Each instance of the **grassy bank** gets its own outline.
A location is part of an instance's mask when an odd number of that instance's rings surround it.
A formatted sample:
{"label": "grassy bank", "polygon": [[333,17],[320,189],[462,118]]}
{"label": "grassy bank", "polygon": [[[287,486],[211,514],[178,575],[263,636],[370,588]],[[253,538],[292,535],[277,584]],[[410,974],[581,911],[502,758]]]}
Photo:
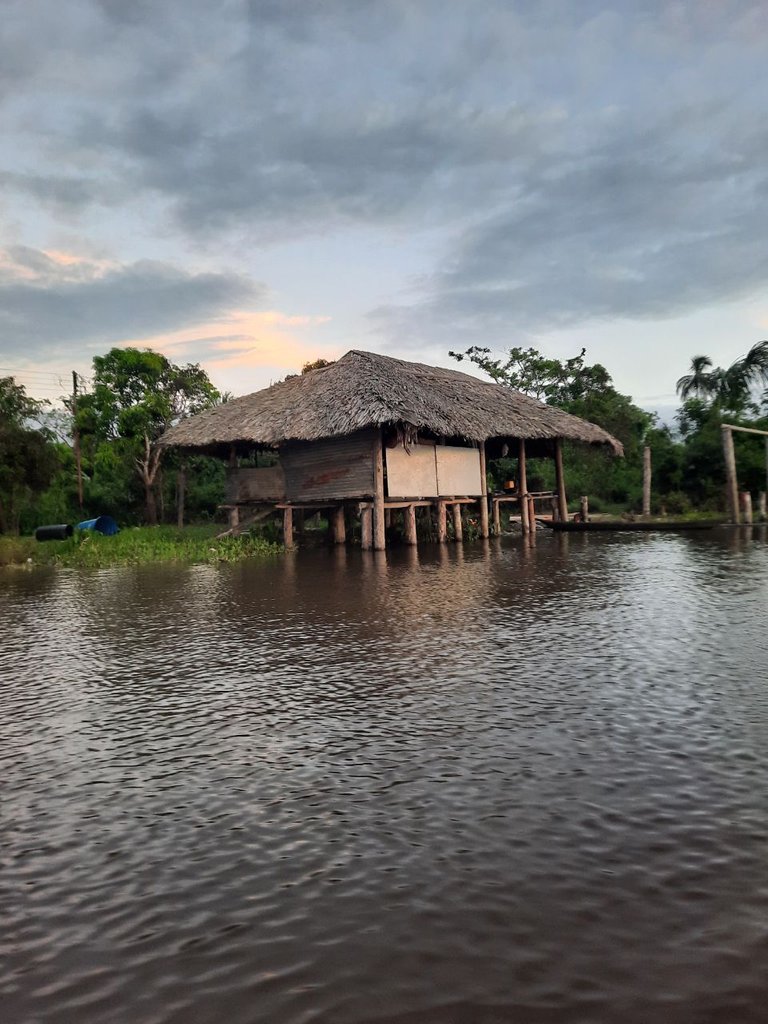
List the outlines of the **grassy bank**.
{"label": "grassy bank", "polygon": [[258,537],[215,538],[221,527],[216,525],[186,527],[182,530],[172,527],[143,527],[127,528],[111,538],[88,531],[77,534],[70,540],[38,542],[33,538],[0,536],[0,566],[33,564],[96,568],[118,565],[132,565],[168,562],[193,564],[206,563],[234,562],[250,558],[273,556],[281,550],[280,546]]}

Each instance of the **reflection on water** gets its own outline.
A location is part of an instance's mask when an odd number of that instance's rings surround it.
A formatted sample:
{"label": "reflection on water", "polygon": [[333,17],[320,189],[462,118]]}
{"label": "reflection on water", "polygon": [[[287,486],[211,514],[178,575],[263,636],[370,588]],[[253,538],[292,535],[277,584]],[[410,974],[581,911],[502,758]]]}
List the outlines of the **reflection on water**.
{"label": "reflection on water", "polygon": [[0,575],[0,764],[2,775],[2,1019],[15,1022],[161,1022],[491,1024],[502,1022],[763,1022],[768,1001],[768,649],[768,546],[764,529],[681,535],[543,536],[534,544],[500,542],[383,554],[345,550],[293,553],[277,564],[78,572],[16,571]]}

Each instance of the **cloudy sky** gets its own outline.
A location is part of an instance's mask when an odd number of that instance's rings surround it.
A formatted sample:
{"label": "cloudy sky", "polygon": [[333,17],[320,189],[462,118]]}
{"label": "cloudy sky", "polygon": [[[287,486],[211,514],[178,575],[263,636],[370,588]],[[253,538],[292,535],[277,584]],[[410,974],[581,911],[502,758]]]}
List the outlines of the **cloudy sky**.
{"label": "cloudy sky", "polygon": [[589,360],[605,363],[619,387],[650,408],[673,403],[674,381],[700,351],[727,364],[768,333],[768,7],[763,1],[529,0],[74,0],[3,0],[0,67],[0,369],[50,395],[73,368],[87,375],[91,357],[116,344],[156,347],[177,361],[201,361],[218,385],[239,394],[263,386],[310,359],[362,348],[451,366],[448,350],[482,343],[496,350],[523,343],[564,358],[586,346]]}

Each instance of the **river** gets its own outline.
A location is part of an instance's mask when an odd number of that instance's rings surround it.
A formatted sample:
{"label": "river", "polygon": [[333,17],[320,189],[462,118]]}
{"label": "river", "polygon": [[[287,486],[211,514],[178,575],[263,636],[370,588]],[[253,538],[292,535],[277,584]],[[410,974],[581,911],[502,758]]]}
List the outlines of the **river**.
{"label": "river", "polygon": [[0,921],[0,1016],[9,1024],[728,1024],[766,1021],[768,1002],[768,547],[765,528],[678,534],[561,535],[381,554],[349,550],[297,552],[272,561],[217,567],[158,567],[98,571],[10,570],[0,573]]}

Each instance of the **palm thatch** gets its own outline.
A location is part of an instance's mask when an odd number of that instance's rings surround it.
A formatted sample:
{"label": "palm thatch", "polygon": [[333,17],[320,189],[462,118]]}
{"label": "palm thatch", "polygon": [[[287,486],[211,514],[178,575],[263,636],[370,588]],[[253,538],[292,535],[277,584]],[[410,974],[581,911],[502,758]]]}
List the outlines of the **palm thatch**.
{"label": "palm thatch", "polygon": [[405,422],[439,437],[462,437],[475,442],[491,438],[566,439],[610,447],[617,456],[623,453],[622,445],[602,428],[498,384],[482,381],[459,371],[439,368],[354,349],[332,364],[286,380],[261,391],[235,399],[178,423],[167,431],[160,443],[166,446],[215,451],[232,444],[247,444],[258,447],[277,447],[289,441],[310,441],[347,435],[370,426]]}

